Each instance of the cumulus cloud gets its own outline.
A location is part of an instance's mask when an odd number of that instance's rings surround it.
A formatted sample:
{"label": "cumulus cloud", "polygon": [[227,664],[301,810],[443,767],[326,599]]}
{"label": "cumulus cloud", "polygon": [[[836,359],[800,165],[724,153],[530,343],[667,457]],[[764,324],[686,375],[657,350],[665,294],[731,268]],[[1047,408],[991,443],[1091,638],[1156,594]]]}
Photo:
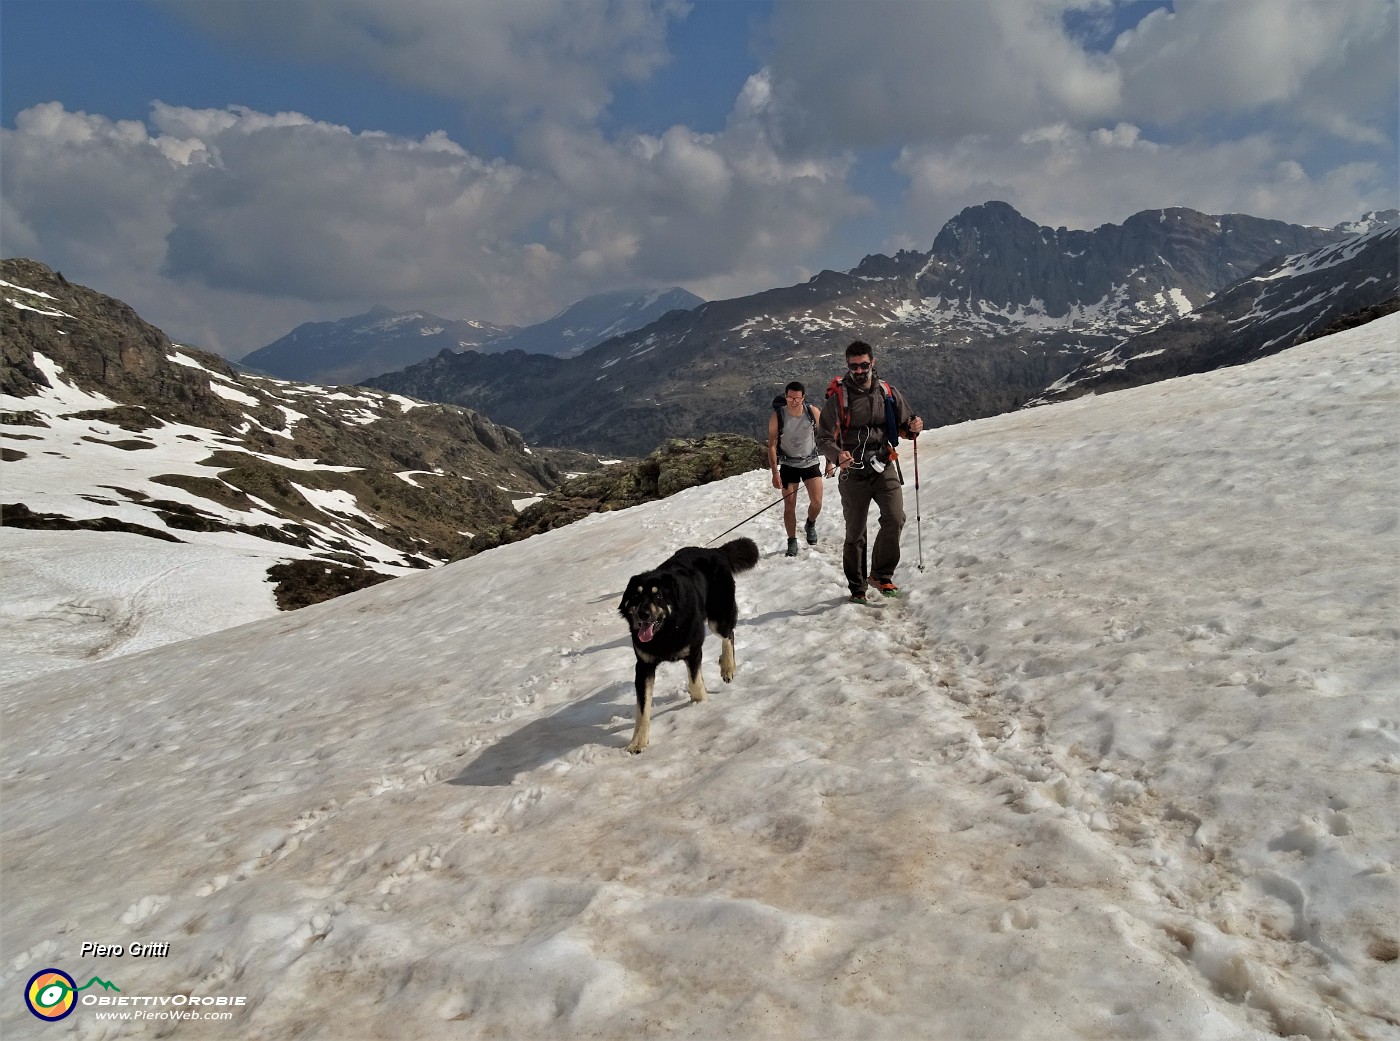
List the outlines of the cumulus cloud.
{"label": "cumulus cloud", "polygon": [[1071,32],[1069,16],[1104,18],[1113,8],[1102,0],[984,0],[978,3],[910,3],[894,0],[818,4],[780,0],[773,21],[766,110],[784,143],[795,149],[951,142],[970,134],[1018,134],[1027,128],[1062,122],[1085,129],[1121,121],[1159,128],[1266,110],[1294,121],[1305,117],[1322,131],[1378,141],[1392,139],[1396,97],[1396,6],[1393,0],[1183,0],[1152,12],[1103,50],[1093,45],[1102,32]]}
{"label": "cumulus cloud", "polygon": [[390,76],[400,83],[467,104],[480,113],[508,122],[542,116],[591,121],[605,108],[617,83],[642,81],[667,60],[666,34],[669,23],[683,16],[689,5],[678,0],[470,0],[424,0],[389,4],[379,0],[242,0],[235,3],[196,4],[179,2],[168,5],[169,11],[209,30],[265,49]]}
{"label": "cumulus cloud", "polygon": [[239,301],[265,299],[331,308],[374,301],[502,322],[530,322],[586,294],[626,284],[767,287],[786,276],[793,258],[822,240],[836,222],[866,206],[844,183],[850,160],[784,160],[763,140],[762,129],[739,122],[725,134],[701,135],[684,128],[608,139],[594,130],[542,122],[522,136],[519,162],[477,158],[439,132],[419,139],[349,129],[298,114],[153,106],[149,124],[113,121],[48,104],[21,114],[14,131],[3,131],[7,162],[4,192],[7,249],[43,242],[42,257],[96,271],[143,270],[205,300],[224,292]]}
{"label": "cumulus cloud", "polygon": [[616,275],[645,272],[651,281],[698,283],[717,276],[735,277],[736,269],[776,277],[779,268],[824,239],[835,223],[866,208],[870,203],[853,194],[845,181],[851,158],[791,161],[780,157],[756,127],[736,124],[723,134],[701,134],[676,126],[658,136],[638,134],[613,142],[599,135],[550,127],[528,137],[523,153],[533,168],[548,174],[578,205],[559,215],[553,230],[561,250]]}
{"label": "cumulus cloud", "polygon": [[1040,222],[1082,227],[1120,220],[1137,210],[1173,204],[1327,224],[1357,216],[1361,209],[1395,206],[1396,10],[1394,0],[1184,0],[1159,8],[1115,36],[1116,5],[1096,0],[985,0],[979,3],[906,3],[899,0],[818,4],[779,0],[766,65],[740,101],[791,156],[897,145],[896,171],[908,179],[903,226],[889,229],[885,247],[926,247],[946,219],[964,206],[1002,198]]}
{"label": "cumulus cloud", "polygon": [[[1382,139],[1381,125],[1393,126],[1396,96],[1396,4],[1387,0],[1233,0],[1229,3],[1196,1],[1154,12],[1115,42],[1111,57],[1124,76],[1124,117],[1170,124],[1216,114],[1238,114],[1278,108],[1289,120],[1308,119],[1325,132]],[[1357,115],[1371,128],[1358,131]]]}
{"label": "cumulus cloud", "polygon": [[[1236,212],[1326,227],[1359,216],[1362,210],[1394,206],[1394,194],[1376,163],[1343,164],[1313,178],[1270,134],[1254,134],[1227,141],[1168,144],[1149,139],[1140,128],[1127,123],[1084,131],[1061,123],[1031,130],[1015,139],[968,138],[951,147],[904,149],[897,166],[910,182],[905,204],[924,250],[950,213],[992,199],[1004,200],[1041,225],[1086,228],[1117,222],[1140,210],[1181,205],[1211,213]],[[1065,183],[1085,185],[1093,190],[1065,192]]]}
{"label": "cumulus cloud", "polygon": [[132,265],[155,268],[164,256],[164,237],[171,228],[169,208],[179,187],[180,171],[198,146],[147,131],[145,124],[68,112],[57,102],[42,104],[18,114],[15,131],[3,131],[5,170],[1,216],[6,253],[14,255],[22,250],[54,255],[58,262],[86,269],[101,269]]}
{"label": "cumulus cloud", "polygon": [[1105,56],[1088,53],[1066,30],[1062,16],[1067,8],[1087,6],[1043,0],[983,0],[977,3],[910,3],[899,0],[812,4],[787,0],[775,9],[770,60],[773,100],[768,110],[782,141],[794,150],[871,145],[956,138],[969,133],[1006,132],[1062,115],[1101,117],[1119,103],[1119,73]]}
{"label": "cumulus cloud", "polygon": [[529,180],[522,170],[502,162],[483,162],[436,135],[418,141],[379,133],[352,133],[345,128],[290,115],[272,117],[245,110],[226,112],[180,110],[157,106],[155,121],[202,131],[209,160],[188,170],[170,207],[171,228],[164,270],[170,277],[267,295],[329,301],[350,298],[400,298],[413,291],[434,298],[454,290],[479,297],[495,280],[470,259],[489,249],[494,265],[519,268],[522,243],[513,239],[533,218]]}
{"label": "cumulus cloud", "polygon": [[[1042,224],[1089,227],[1167,204],[1329,224],[1396,203],[1396,3],[1392,0],[1179,0],[1120,32],[1125,8],[1108,0],[775,2],[757,63],[717,133],[680,125],[611,131],[608,108],[619,86],[643,82],[669,61],[666,36],[688,17],[682,0],[412,0],[242,0],[238,3],[165,5],[178,18],[246,46],[375,77],[455,101],[510,139],[508,157],[475,154],[444,131],[412,136],[330,123],[305,113],[153,104],[147,121],[118,121],[48,103],[25,110],[1,135],[5,161],[0,231],[6,249],[85,274],[91,283],[235,356],[266,343],[300,321],[340,317],[375,303],[506,323],[533,322],[587,294],[630,284],[679,284],[708,297],[733,296],[800,281],[821,264],[847,268],[873,249],[927,248],[943,223],[963,207],[1001,198]],[[904,198],[877,203],[857,189],[897,178]]]}

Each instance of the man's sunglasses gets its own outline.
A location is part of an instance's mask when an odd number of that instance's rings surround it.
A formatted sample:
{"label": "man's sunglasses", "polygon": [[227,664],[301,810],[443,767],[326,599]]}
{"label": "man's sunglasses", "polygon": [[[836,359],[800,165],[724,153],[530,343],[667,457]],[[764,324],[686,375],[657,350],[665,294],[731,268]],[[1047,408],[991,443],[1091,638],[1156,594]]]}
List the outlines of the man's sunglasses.
{"label": "man's sunglasses", "polygon": [[865,362],[863,363],[848,363],[848,369],[855,372],[861,372],[871,370],[873,362]]}

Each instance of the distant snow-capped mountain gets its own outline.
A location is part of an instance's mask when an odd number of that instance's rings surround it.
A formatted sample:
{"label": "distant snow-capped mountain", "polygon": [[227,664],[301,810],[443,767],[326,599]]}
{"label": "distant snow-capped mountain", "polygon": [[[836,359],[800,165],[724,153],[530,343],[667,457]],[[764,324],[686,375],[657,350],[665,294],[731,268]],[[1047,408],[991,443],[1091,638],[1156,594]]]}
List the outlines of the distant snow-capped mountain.
{"label": "distant snow-capped mountain", "polygon": [[840,350],[855,338],[874,344],[881,373],[897,381],[929,424],[948,424],[1016,409],[1086,361],[1128,338],[1179,319],[1274,258],[1304,252],[1356,236],[1350,228],[1321,229],[1237,214],[1210,215],[1182,208],[1152,210],[1085,232],[1037,225],[1002,201],[967,208],[944,226],[929,251],[869,256],[849,272],[823,271],[805,283],[675,312],[569,359],[466,353],[436,357],[366,383],[384,389],[476,408],[544,443],[642,455],[666,439],[713,431],[759,433],[771,396],[794,378],[818,392],[843,366]]}
{"label": "distant snow-capped mountain", "polygon": [[476,348],[483,353],[500,353],[511,350],[553,355],[562,358],[573,357],[609,339],[643,327],[674,310],[690,310],[704,303],[704,299],[678,286],[663,290],[623,290],[593,295],[578,301],[546,321],[505,334]]}
{"label": "distant snow-capped mountain", "polygon": [[[819,279],[868,282],[864,314],[872,327],[929,332],[940,342],[973,340],[1015,333],[1103,336],[1148,329],[1188,312],[1211,298],[1215,291],[1249,273],[1268,258],[1337,239],[1343,234],[1236,214],[1216,216],[1182,208],[1143,211],[1119,225],[1107,224],[1091,231],[1039,226],[1000,201],[964,210],[943,227],[929,252],[868,257],[845,277],[823,272]],[[769,318],[776,328],[792,329],[792,321]],[[749,329],[763,329],[762,319]]]}
{"label": "distant snow-capped mountain", "polygon": [[353,384],[365,378],[400,369],[446,350],[456,351],[479,347],[513,331],[513,327],[502,327],[479,321],[445,319],[423,311],[395,312],[380,305],[366,313],[334,321],[305,323],[281,338],[244,356],[239,363],[241,367],[285,379],[329,385]]}
{"label": "distant snow-capped mountain", "polygon": [[687,310],[705,302],[678,286],[663,290],[626,290],[594,295],[579,301],[544,322],[522,328],[465,319],[447,319],[422,311],[398,312],[379,306],[364,314],[333,321],[305,323],[279,339],[244,356],[238,364],[248,370],[281,378],[335,386],[353,383],[401,370],[445,351],[457,353],[467,349],[496,354],[514,350],[565,357],[575,356],[605,340],[645,326],[671,310]]}

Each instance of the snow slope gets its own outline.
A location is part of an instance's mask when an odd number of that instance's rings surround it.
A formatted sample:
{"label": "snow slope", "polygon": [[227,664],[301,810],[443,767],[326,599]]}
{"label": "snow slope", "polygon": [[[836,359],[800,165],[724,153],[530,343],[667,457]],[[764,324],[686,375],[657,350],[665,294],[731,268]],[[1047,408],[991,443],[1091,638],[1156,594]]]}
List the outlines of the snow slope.
{"label": "snow slope", "polygon": [[[355,545],[392,575],[410,573],[406,555],[347,524],[330,526],[354,508],[353,498],[326,511],[328,525],[297,517],[295,521],[324,541],[307,547],[264,539],[241,531],[177,531],[177,543],[121,533],[0,528],[0,566],[6,577],[0,604],[0,648],[7,661],[7,678],[16,678],[118,656],[278,613],[266,569],[285,560],[311,557],[327,545]],[[229,523],[284,529],[291,520],[260,501],[249,511],[226,506],[168,483],[168,474],[207,479],[217,471],[204,464],[213,452],[247,452],[236,440],[207,429],[171,422],[136,435],[111,422],[81,417],[86,411],[112,408],[116,402],[78,388],[48,359],[36,353],[35,360],[52,387],[28,399],[0,394],[0,409],[42,415],[44,426],[5,426],[4,445],[22,455],[0,466],[0,502],[22,502],[32,509],[78,519],[107,518],[167,531],[148,506],[151,500],[181,503]],[[263,454],[258,457],[283,467],[294,477],[311,470],[329,473],[353,469]],[[176,348],[171,359],[199,368]]]}
{"label": "snow slope", "polygon": [[[183,1038],[733,1037],[870,1038],[1392,1038],[1400,1034],[1400,802],[1400,627],[1397,612],[1397,315],[1249,365],[939,430],[920,438],[920,522],[905,529],[904,600],[873,610],[843,603],[834,486],[817,548],[789,561],[772,512],[746,526],[766,555],[740,582],[739,675],[721,685],[713,638],[705,668],[711,701],[688,705],[682,665],[662,667],[650,749],[631,758],[631,650],[614,607],[627,578],[687,543],[702,543],[772,499],[765,473],[747,475],[575,525],[289,615],[3,687],[3,923],[0,992],[15,996],[44,967],[114,982],[126,1006],[79,1005],[63,1032],[79,1039],[167,1036],[172,1022],[101,1019],[105,1014],[169,1015],[159,996],[243,998],[231,1020],[180,1023]],[[13,997],[0,1005],[5,1038],[58,1036]],[[170,944],[166,957],[82,955],[83,942]]]}

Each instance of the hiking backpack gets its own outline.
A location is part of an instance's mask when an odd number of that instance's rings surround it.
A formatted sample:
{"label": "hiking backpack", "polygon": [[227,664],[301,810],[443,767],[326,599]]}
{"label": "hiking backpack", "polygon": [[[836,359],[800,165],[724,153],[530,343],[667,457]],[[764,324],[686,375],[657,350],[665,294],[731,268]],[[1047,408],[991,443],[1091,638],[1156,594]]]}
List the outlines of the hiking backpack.
{"label": "hiking backpack", "polygon": [[[897,410],[893,394],[889,384],[881,378],[879,384],[884,394],[886,418],[885,425],[885,441],[892,447],[897,445],[899,440]],[[837,376],[831,380],[825,397],[837,396],[840,421],[838,440],[844,435],[850,424],[850,413],[844,392],[843,377]]]}

